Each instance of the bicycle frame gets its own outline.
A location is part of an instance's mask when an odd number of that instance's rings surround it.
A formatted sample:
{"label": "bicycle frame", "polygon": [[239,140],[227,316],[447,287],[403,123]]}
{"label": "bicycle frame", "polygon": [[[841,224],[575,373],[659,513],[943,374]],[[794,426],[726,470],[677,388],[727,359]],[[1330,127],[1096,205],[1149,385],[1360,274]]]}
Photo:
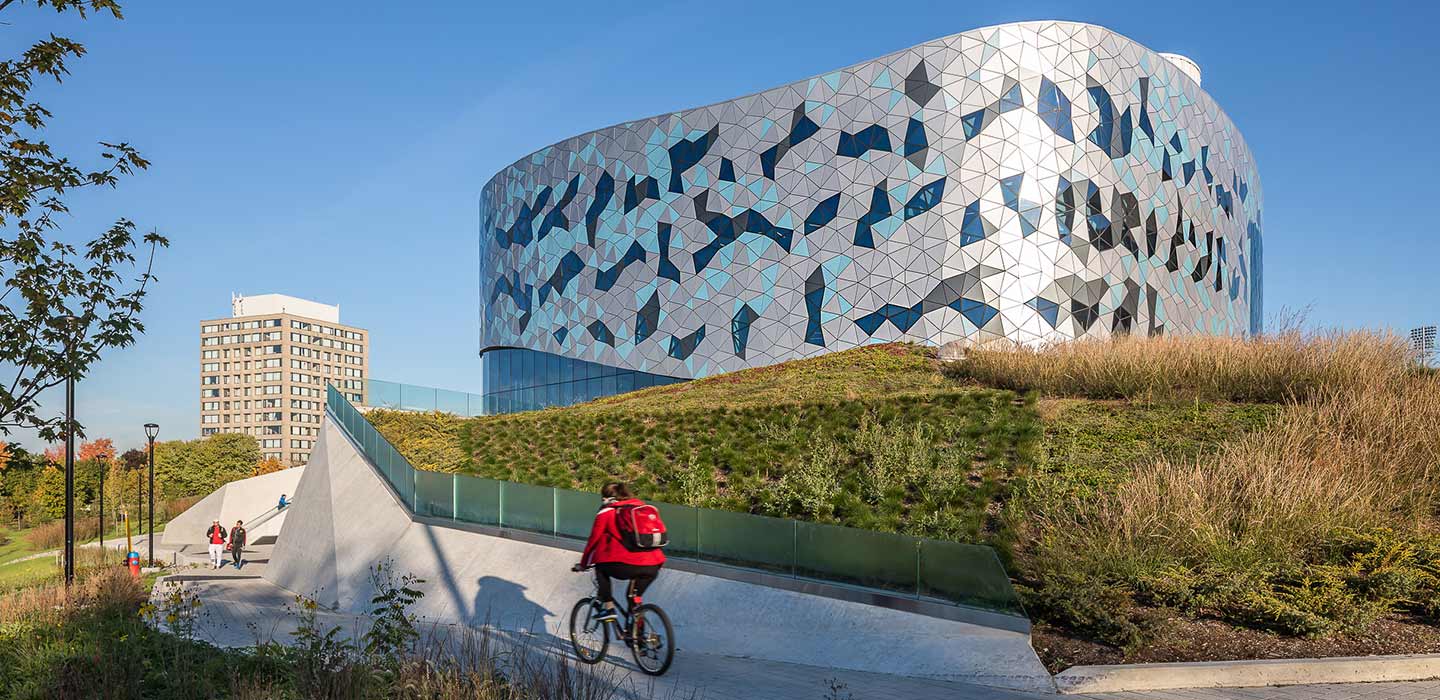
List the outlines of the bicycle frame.
{"label": "bicycle frame", "polygon": [[[618,601],[614,601],[617,613],[624,620],[624,624],[620,625],[620,618],[607,623],[614,624],[620,633],[620,639],[628,643],[632,636],[634,620],[632,613],[634,602],[629,595],[625,595],[625,606],[621,607]],[[592,599],[599,601],[603,607],[604,601],[600,599],[598,583],[592,575]]]}

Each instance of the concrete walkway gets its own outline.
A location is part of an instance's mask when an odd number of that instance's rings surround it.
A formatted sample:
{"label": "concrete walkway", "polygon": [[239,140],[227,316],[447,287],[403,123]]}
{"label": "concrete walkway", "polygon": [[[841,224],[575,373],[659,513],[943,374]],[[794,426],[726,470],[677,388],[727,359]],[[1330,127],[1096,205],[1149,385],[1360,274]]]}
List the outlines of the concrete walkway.
{"label": "concrete walkway", "polygon": [[[638,672],[620,645],[612,645],[610,658],[596,669],[607,679],[612,679],[629,698],[698,698],[720,700],[771,698],[778,700],[980,700],[1056,700],[1063,698],[1090,700],[1416,700],[1440,698],[1440,680],[1422,682],[1153,691],[1078,696],[1064,696],[1009,690],[968,684],[699,653],[685,650],[683,638],[671,671],[657,680]],[[294,595],[266,581],[247,577],[254,571],[231,572],[229,567],[218,572],[198,569],[176,576],[199,595],[204,603],[196,637],[223,647],[243,647],[266,641],[288,641],[298,618],[287,610],[294,607]],[[554,632],[505,643],[522,644],[538,653],[569,657],[568,641]],[[339,627],[346,635],[359,635],[367,626],[364,616],[322,612],[321,625]],[[448,625],[437,625],[440,634],[456,628]]]}

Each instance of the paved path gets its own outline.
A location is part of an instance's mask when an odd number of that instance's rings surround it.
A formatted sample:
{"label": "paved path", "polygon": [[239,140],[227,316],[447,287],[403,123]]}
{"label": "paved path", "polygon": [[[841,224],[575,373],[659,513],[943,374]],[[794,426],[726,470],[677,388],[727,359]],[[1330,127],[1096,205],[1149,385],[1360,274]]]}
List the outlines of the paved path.
{"label": "paved path", "polygon": [[[1081,700],[1403,700],[1440,699],[1440,680],[1425,682],[1153,691],[1079,696],[1062,696],[1022,692],[960,683],[686,652],[682,646],[677,652],[675,664],[666,676],[655,680],[638,672],[628,657],[610,660],[596,668],[600,676],[617,684],[626,698],[696,698],[712,700],[749,700],[757,698],[784,700],[1051,700],[1066,698]],[[233,571],[228,567],[217,572],[200,569],[185,572],[179,577],[204,600],[202,618],[196,628],[196,637],[224,647],[252,646],[260,641],[288,641],[298,619],[286,609],[294,606],[294,595],[261,579],[249,578],[256,570]],[[499,632],[491,640],[514,650],[518,648],[553,659],[568,654],[568,643],[555,634],[519,638]],[[346,635],[357,636],[367,627],[365,617],[338,613],[321,613],[321,625],[339,627]],[[454,632],[457,627],[437,624],[430,633],[438,636]],[[618,644],[611,647],[612,656],[623,651]]]}

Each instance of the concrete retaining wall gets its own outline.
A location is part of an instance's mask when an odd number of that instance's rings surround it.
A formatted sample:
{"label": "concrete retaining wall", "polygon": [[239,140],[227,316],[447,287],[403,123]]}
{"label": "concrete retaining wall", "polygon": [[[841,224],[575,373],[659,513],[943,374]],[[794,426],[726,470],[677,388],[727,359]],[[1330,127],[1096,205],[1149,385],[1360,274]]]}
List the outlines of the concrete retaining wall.
{"label": "concrete retaining wall", "polygon": [[[297,510],[287,518],[265,575],[272,583],[347,611],[364,612],[372,592],[368,573],[377,562],[393,558],[397,572],[415,574],[426,580],[426,595],[415,612],[430,619],[517,630],[568,646],[565,627],[572,604],[593,591],[589,576],[569,572],[579,556],[565,549],[414,521],[346,435],[327,419],[308,468],[296,489]],[[646,596],[666,608],[675,624],[681,663],[686,650],[829,667],[954,680],[1032,690],[1053,690],[1053,683],[1030,646],[1027,634],[676,570],[666,570]]]}
{"label": "concrete retaining wall", "polygon": [[306,467],[302,466],[228,483],[210,494],[170,522],[165,528],[161,542],[162,546],[173,547],[204,542],[204,534],[213,519],[218,518],[228,530],[237,520],[245,520],[249,541],[253,543],[261,537],[278,535],[291,510],[290,507],[279,513],[274,513],[280,494],[288,494],[293,501]]}
{"label": "concrete retaining wall", "polygon": [[1098,693],[1198,688],[1281,686],[1305,684],[1365,683],[1440,679],[1440,655],[1404,655],[1307,659],[1280,659],[1071,667],[1054,677],[1061,693],[1067,694]]}

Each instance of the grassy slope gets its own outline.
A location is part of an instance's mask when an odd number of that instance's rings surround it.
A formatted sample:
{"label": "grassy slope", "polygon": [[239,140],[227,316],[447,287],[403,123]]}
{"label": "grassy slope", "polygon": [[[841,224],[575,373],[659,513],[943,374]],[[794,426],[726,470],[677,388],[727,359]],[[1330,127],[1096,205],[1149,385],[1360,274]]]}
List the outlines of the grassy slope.
{"label": "grassy slope", "polygon": [[1062,488],[1071,493],[1089,493],[1114,485],[1128,477],[1133,468],[1160,458],[1189,459],[1214,451],[1218,445],[1265,426],[1278,415],[1280,408],[1274,405],[1219,402],[1196,402],[1183,404],[1067,399],[1043,399],[1037,403],[1045,426],[1044,438],[1035,465],[1034,481],[1046,480],[1048,488]]}
{"label": "grassy slope", "polygon": [[1210,449],[1223,439],[1261,424],[1269,410],[1239,404],[1204,403],[1179,407],[1071,400],[1041,400],[943,377],[930,351],[915,346],[891,345],[865,348],[607,398],[567,408],[471,419],[377,411],[369,417],[416,466],[545,485],[590,489],[617,477],[635,484],[642,495],[657,500],[820,521],[948,539],[1006,544],[1000,515],[1015,483],[1030,483],[1027,474],[1038,467],[1080,487],[1119,480],[1132,461],[1158,455],[1187,456]]}
{"label": "grassy slope", "polygon": [[611,397],[574,407],[466,420],[376,411],[370,417],[417,466],[475,473],[493,478],[592,490],[611,478],[629,481],[646,497],[664,501],[840,523],[867,528],[967,540],[980,537],[988,505],[1000,496],[1040,433],[1029,402],[1012,392],[960,385],[941,376],[929,352],[910,346],[881,346]]}

